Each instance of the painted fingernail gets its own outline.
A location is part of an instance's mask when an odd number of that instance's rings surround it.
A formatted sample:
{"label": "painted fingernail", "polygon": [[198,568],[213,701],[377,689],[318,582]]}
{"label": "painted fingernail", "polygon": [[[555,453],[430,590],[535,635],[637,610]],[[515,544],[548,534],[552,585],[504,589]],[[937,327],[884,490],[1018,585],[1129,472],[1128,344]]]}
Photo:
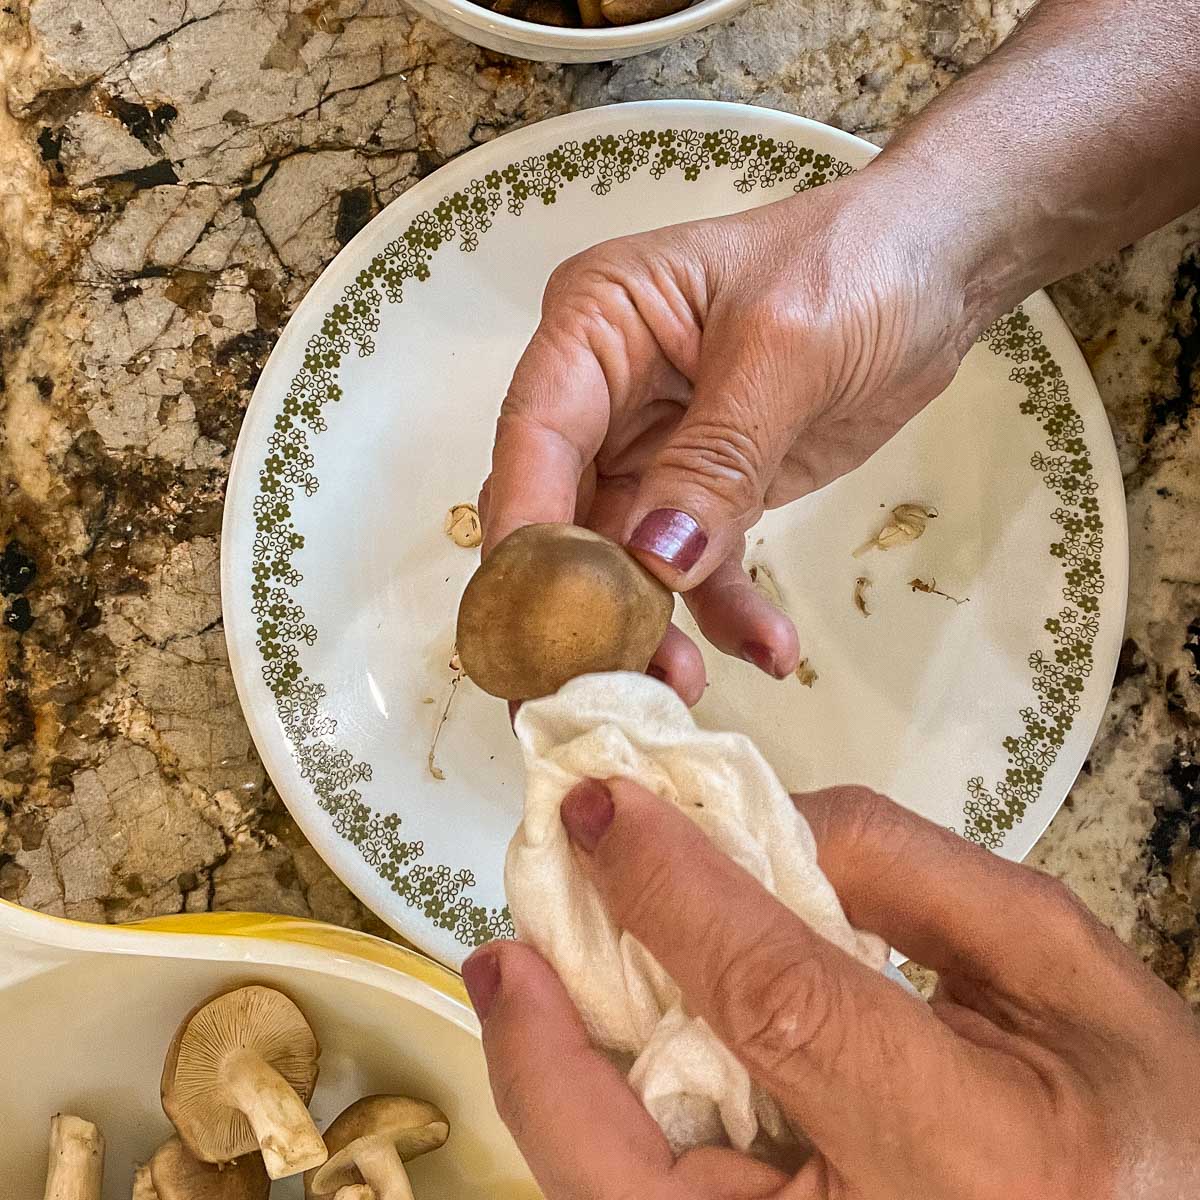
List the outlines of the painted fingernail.
{"label": "painted fingernail", "polygon": [[656,556],[679,571],[685,572],[691,569],[701,557],[708,543],[708,536],[695,519],[686,513],[673,509],[658,509],[647,514],[637,526],[628,541],[628,547]]}
{"label": "painted fingernail", "polygon": [[487,947],[483,947],[470,956],[462,965],[462,976],[473,1006],[481,1022],[486,1020],[499,992],[501,981],[500,965],[497,955]]}
{"label": "painted fingernail", "polygon": [[665,670],[656,664],[652,663],[646,668],[646,674],[659,681],[665,683],[667,680],[667,674]]}
{"label": "painted fingernail", "polygon": [[597,780],[584,780],[571,789],[563,801],[561,807],[561,820],[572,842],[586,851],[593,851],[611,824],[615,811],[611,794],[607,786]]}
{"label": "painted fingernail", "polygon": [[779,677],[772,652],[763,644],[755,642],[747,642],[742,645],[742,658],[773,678]]}

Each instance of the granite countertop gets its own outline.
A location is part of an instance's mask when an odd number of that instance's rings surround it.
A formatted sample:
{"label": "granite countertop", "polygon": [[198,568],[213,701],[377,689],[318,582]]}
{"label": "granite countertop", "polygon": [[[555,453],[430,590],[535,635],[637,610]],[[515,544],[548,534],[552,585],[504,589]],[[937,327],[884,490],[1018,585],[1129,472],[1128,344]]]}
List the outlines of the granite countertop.
{"label": "granite countertop", "polygon": [[[512,127],[577,107],[645,97],[708,97],[781,107],[883,142],[890,131],[1005,37],[1030,0],[768,0],[665,51],[614,65],[570,69],[509,61],[461,42],[388,0],[8,0],[0,15],[0,225],[0,896],[51,913],[104,922],[186,910],[265,908],[384,932],[307,846],[262,769],[240,713],[224,648],[218,581],[218,539],[224,485],[240,422],[259,372],[284,321],[334,253],[387,202],[451,157]],[[1200,1005],[1200,373],[1200,211],[1052,290],[1091,363],[1115,429],[1129,500],[1133,568],[1127,638],[1103,731],[1073,793],[1034,853],[1033,862],[1060,876],[1170,983]]]}

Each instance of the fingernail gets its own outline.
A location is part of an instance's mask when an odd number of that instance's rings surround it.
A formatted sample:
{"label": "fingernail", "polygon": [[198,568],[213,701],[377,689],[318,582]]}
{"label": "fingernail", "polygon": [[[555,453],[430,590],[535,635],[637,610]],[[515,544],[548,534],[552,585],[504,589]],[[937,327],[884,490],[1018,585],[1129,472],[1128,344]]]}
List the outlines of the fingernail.
{"label": "fingernail", "polygon": [[748,642],[743,644],[742,651],[742,658],[773,678],[779,678],[778,672],[772,652],[765,645],[755,642]]}
{"label": "fingernail", "polygon": [[652,663],[646,668],[646,674],[659,681],[664,683],[668,680],[666,671],[656,664]]}
{"label": "fingernail", "polygon": [[708,536],[693,517],[681,511],[673,509],[658,509],[647,514],[638,525],[627,542],[629,547],[654,555],[681,572],[689,571],[700,558],[708,543]]}
{"label": "fingernail", "polygon": [[486,1020],[500,989],[501,979],[500,965],[496,954],[487,947],[483,947],[472,954],[462,965],[462,977],[476,1013],[481,1022]]}
{"label": "fingernail", "polygon": [[610,790],[602,783],[595,780],[584,780],[571,789],[563,801],[561,807],[561,819],[572,843],[591,853],[611,824],[614,814],[614,807]]}

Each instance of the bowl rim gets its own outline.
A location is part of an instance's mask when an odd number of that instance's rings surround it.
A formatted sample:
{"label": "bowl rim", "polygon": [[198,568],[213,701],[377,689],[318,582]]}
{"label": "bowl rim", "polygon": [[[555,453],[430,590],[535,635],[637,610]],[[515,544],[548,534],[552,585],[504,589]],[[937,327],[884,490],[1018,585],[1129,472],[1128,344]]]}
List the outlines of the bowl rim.
{"label": "bowl rim", "polygon": [[729,16],[748,4],[750,0],[700,0],[672,14],[628,25],[599,28],[572,27],[568,28],[544,25],[496,13],[473,0],[423,0],[430,8],[446,11],[468,26],[505,39],[541,48],[594,52],[610,50],[615,52],[643,47],[649,51]]}
{"label": "bowl rim", "polygon": [[[271,966],[351,980],[386,991],[437,1015],[478,1040],[482,1030],[458,975],[416,951],[366,933],[303,918],[248,912],[178,914],[126,925],[99,925],[45,914],[0,900],[0,991],[6,986],[5,960],[10,954],[22,961],[21,947],[38,947],[66,954],[45,964],[49,970],[72,957],[93,953],[225,962],[248,966]],[[14,983],[30,972],[18,970]]]}

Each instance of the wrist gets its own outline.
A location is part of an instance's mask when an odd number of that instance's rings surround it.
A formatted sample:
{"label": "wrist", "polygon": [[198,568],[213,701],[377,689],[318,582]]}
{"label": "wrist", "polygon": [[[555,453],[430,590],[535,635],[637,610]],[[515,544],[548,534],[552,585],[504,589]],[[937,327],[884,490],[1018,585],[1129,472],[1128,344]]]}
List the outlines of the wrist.
{"label": "wrist", "polygon": [[979,185],[968,167],[941,168],[936,158],[899,146],[887,148],[860,175],[862,187],[871,193],[883,228],[904,239],[932,280],[961,303],[961,334],[971,342],[996,319],[1057,276],[1038,250],[1045,243],[1036,225],[1036,215],[1009,213],[996,197],[997,189]]}

